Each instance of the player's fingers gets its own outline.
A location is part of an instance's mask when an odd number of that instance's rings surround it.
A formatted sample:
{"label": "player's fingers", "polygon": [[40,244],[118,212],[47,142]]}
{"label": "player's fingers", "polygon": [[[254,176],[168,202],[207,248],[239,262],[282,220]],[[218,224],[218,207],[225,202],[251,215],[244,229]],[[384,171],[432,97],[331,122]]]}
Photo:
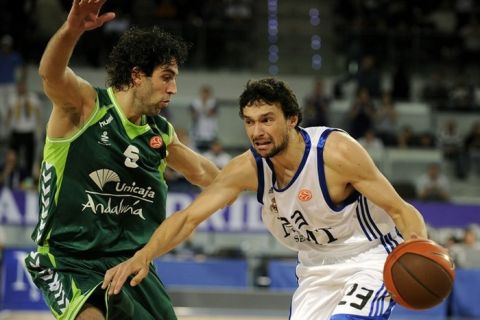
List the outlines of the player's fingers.
{"label": "player's fingers", "polygon": [[130,283],[131,286],[135,286],[139,284],[147,275],[148,273],[148,269],[142,268],[133,278],[130,282]]}
{"label": "player's fingers", "polygon": [[113,279],[114,276],[116,272],[116,267],[109,269],[105,274],[104,279],[102,285],[102,289],[106,289]]}
{"label": "player's fingers", "polygon": [[125,267],[123,267],[118,270],[113,279],[110,287],[109,294],[118,294],[123,286],[127,278],[132,272]]}
{"label": "player's fingers", "polygon": [[108,22],[114,19],[116,16],[114,12],[107,12],[98,17],[98,19],[100,26],[107,22]]}

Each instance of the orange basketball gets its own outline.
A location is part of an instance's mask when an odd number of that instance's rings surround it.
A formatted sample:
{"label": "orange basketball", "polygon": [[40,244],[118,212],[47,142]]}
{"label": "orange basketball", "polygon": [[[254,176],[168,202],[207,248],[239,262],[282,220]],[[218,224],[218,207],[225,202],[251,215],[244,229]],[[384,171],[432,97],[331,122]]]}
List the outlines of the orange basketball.
{"label": "orange basketball", "polygon": [[388,256],[384,266],[384,281],[386,289],[389,291],[395,301],[406,308],[417,310],[427,309],[439,304],[448,296],[453,286],[455,275],[454,265],[452,260],[448,254],[447,250],[430,240],[418,239],[413,239],[404,242],[394,249]]}

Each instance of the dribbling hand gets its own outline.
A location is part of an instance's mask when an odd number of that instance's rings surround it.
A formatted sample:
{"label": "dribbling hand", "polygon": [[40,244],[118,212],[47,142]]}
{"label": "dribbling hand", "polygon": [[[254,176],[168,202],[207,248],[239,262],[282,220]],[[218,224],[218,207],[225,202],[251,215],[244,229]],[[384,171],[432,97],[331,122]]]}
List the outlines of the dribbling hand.
{"label": "dribbling hand", "polygon": [[118,294],[129,276],[134,275],[130,283],[132,287],[137,285],[148,275],[150,263],[139,251],[133,257],[127,260],[108,270],[104,276],[104,280],[102,284],[102,289],[108,289],[108,294],[111,295]]}

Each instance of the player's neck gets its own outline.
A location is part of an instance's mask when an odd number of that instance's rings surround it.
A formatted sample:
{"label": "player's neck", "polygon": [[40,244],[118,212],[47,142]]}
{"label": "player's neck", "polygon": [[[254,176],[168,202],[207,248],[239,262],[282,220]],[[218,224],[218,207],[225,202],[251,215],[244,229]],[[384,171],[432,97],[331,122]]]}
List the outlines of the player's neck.
{"label": "player's neck", "polygon": [[271,159],[274,166],[274,170],[277,178],[277,181],[280,187],[286,185],[293,177],[297,171],[299,167],[303,157],[305,150],[305,143],[303,138],[301,134],[298,130],[294,130],[289,137],[289,142],[287,148],[277,155]]}
{"label": "player's neck", "polygon": [[131,122],[135,124],[140,125],[141,123],[142,115],[135,111],[137,110],[134,105],[135,104],[135,100],[131,90],[114,90],[113,92],[119,107],[122,111],[126,118]]}

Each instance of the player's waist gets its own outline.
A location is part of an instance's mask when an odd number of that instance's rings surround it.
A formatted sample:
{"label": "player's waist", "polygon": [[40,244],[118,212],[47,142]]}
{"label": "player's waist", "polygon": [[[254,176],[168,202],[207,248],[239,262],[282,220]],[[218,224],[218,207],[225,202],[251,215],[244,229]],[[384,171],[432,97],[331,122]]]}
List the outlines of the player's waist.
{"label": "player's waist", "polygon": [[87,260],[92,259],[98,259],[110,257],[123,257],[121,256],[129,257],[133,255],[139,248],[132,249],[118,248],[119,249],[112,248],[109,250],[102,250],[95,248],[91,248],[84,250],[74,247],[63,247],[56,245],[50,245],[49,252],[53,255],[57,257],[74,257],[79,259],[83,259]]}
{"label": "player's waist", "polygon": [[371,250],[374,249],[380,254],[388,254],[399,244],[404,241],[399,237],[394,237],[387,234],[382,237],[377,239],[335,244],[331,244],[318,247],[310,247],[305,250],[299,250],[299,261],[304,264],[325,265],[341,263],[352,258],[353,257]]}

